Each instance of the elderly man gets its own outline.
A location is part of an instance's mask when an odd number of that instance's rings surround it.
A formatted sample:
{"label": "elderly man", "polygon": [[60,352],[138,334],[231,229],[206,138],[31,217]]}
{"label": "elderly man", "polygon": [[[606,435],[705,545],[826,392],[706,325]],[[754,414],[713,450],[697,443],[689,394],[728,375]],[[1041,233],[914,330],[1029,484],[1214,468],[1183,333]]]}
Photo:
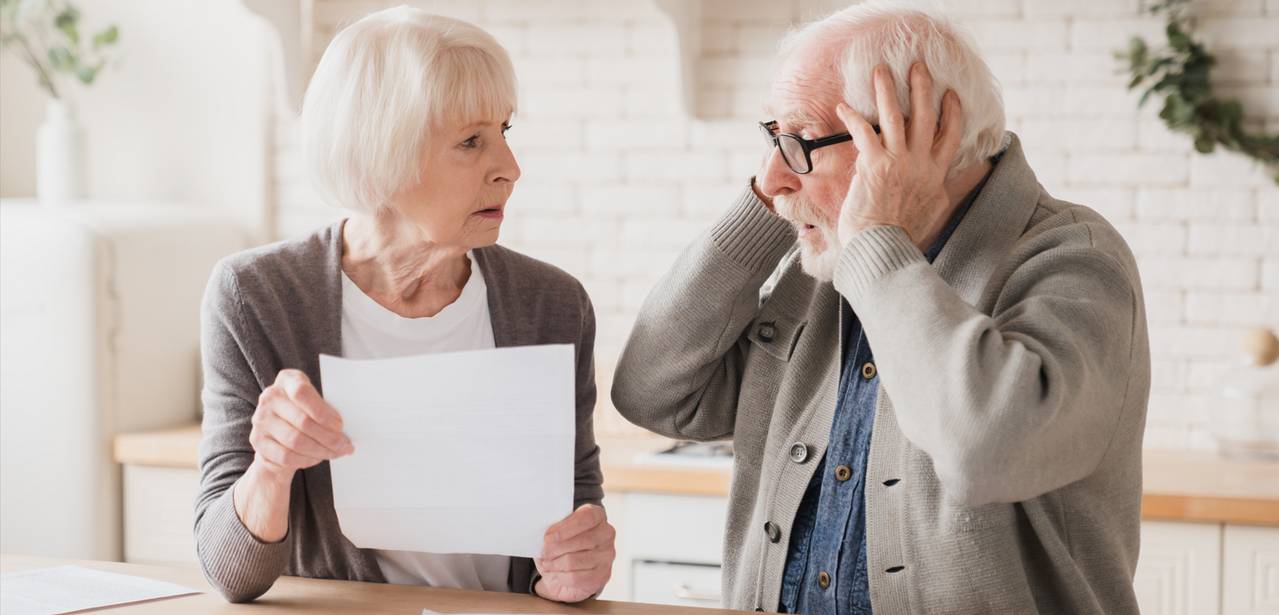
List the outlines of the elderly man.
{"label": "elderly man", "polygon": [[724,557],[724,598],[732,607],[810,613],[960,613],[1136,613],[1132,579],[1138,554],[1142,435],[1149,387],[1149,355],[1141,287],[1133,257],[1119,234],[1098,213],[1051,197],[1038,183],[1015,135],[1005,133],[999,87],[968,37],[942,15],[925,10],[873,2],[856,6],[799,30],[782,46],[783,60],[761,123],[770,146],[763,168],[719,222],[688,249],[647,299],[619,364],[612,395],[618,409],[633,422],[669,437],[699,440],[732,439],[736,455]]}

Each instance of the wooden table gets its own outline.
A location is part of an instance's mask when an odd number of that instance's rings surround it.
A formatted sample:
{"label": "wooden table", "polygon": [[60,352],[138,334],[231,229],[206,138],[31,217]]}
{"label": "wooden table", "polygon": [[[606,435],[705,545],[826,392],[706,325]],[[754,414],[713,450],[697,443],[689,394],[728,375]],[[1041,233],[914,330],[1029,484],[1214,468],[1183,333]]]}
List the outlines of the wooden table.
{"label": "wooden table", "polygon": [[132,575],[180,584],[205,593],[132,604],[103,610],[111,612],[198,615],[209,613],[251,613],[262,615],[289,613],[324,614],[355,613],[398,613],[418,615],[425,609],[443,613],[502,613],[656,615],[727,615],[743,612],[729,610],[626,603],[594,600],[575,605],[557,603],[526,595],[430,588],[417,586],[281,577],[268,592],[251,604],[229,604],[209,586],[196,567],[166,567],[3,554],[0,558],[0,571],[7,572],[72,564],[105,571]]}

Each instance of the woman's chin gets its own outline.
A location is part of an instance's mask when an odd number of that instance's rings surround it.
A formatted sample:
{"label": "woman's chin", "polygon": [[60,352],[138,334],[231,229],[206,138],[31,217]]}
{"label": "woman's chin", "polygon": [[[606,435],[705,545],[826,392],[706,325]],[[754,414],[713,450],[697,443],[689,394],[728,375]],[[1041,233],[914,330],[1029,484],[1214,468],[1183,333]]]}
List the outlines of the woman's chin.
{"label": "woman's chin", "polygon": [[500,223],[490,229],[486,229],[473,233],[468,239],[468,244],[471,249],[477,249],[491,246],[497,243],[500,237]]}

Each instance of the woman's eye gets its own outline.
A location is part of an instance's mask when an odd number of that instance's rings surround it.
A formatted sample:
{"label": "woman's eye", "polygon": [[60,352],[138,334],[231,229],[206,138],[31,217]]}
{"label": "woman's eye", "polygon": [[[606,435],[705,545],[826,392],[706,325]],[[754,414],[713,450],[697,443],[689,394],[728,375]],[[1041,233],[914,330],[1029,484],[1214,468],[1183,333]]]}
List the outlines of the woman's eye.
{"label": "woman's eye", "polygon": [[480,136],[476,134],[461,143],[461,147],[471,149],[477,147]]}
{"label": "woman's eye", "polygon": [[504,138],[505,138],[507,132],[513,127],[509,124],[504,124],[501,128],[501,132]]}

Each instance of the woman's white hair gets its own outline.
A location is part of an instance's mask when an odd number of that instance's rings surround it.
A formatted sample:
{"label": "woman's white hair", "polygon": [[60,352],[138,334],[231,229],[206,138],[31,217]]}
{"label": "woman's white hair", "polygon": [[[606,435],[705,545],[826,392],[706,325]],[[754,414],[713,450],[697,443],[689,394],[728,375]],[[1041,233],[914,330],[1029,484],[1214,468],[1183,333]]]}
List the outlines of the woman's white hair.
{"label": "woman's white hair", "polygon": [[788,34],[781,44],[781,55],[787,56],[799,46],[815,43],[833,49],[842,76],[844,101],[855,111],[873,123],[878,123],[878,112],[871,75],[875,65],[886,64],[893,74],[898,101],[904,115],[910,116],[908,73],[912,63],[923,60],[933,78],[933,109],[939,111],[941,98],[947,90],[954,90],[961,102],[964,124],[961,145],[951,168],[952,173],[993,156],[1003,148],[1005,116],[1000,85],[979,53],[971,35],[933,4],[890,0],[872,0],[845,8],[820,20],[804,25]]}
{"label": "woman's white hair", "polygon": [[422,153],[433,130],[463,126],[476,121],[502,120],[516,109],[517,89],[513,67],[507,52],[490,34],[469,23],[404,6],[374,12],[339,31],[322,56],[305,95],[301,117],[302,143],[307,173],[323,199],[334,206],[373,212],[386,205],[396,192],[420,179]]}

